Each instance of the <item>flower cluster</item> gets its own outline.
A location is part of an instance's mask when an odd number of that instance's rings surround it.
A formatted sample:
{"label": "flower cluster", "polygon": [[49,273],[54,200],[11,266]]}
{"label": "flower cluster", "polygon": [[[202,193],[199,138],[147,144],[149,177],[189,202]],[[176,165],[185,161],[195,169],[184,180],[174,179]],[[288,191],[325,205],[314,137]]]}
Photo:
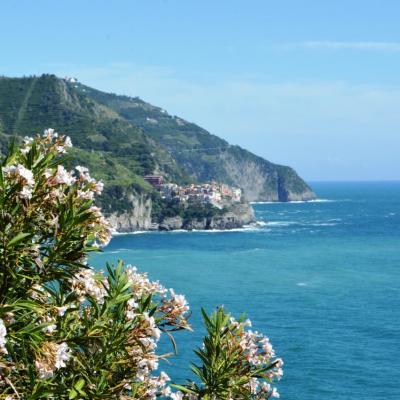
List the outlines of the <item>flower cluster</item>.
{"label": "flower cluster", "polygon": [[70,281],[70,285],[72,290],[76,295],[81,303],[85,302],[87,299],[87,297],[92,297],[100,304],[104,303],[104,298],[107,294],[106,289],[107,280],[103,277],[101,273],[97,273],[93,270],[89,268],[85,269],[83,268],[78,271]]}
{"label": "flower cluster", "polygon": [[155,295],[162,295],[166,293],[166,289],[157,281],[150,281],[146,273],[139,273],[136,267],[129,264],[126,268],[126,273],[128,277],[129,284],[132,290],[135,299],[139,299],[144,296]]}
{"label": "flower cluster", "polygon": [[33,177],[33,173],[22,165],[18,164],[16,165],[10,165],[3,168],[3,173],[7,179],[14,182],[19,186],[19,190],[18,194],[21,199],[32,199],[32,193],[35,183],[35,181]]}
{"label": "flower cluster", "polygon": [[[60,163],[68,148],[73,147],[69,136],[60,135],[52,129],[47,129],[43,135],[38,135],[34,138],[24,138],[24,145],[20,150],[16,150],[5,159],[1,167],[2,181],[0,191],[4,196],[3,209],[17,209],[24,214],[12,221],[15,231],[25,232],[25,225],[42,227],[45,223],[48,229],[37,232],[36,242],[49,242],[49,238],[59,238],[69,232],[68,226],[72,221],[71,217],[71,207],[76,211],[74,217],[79,218],[80,222],[76,227],[82,242],[90,243],[94,245],[107,245],[111,238],[111,228],[98,207],[93,206],[92,201],[103,191],[103,183],[92,178],[85,167],[79,166],[70,172]],[[43,233],[47,234],[47,241],[40,237]],[[41,250],[37,244],[37,251]]]}
{"label": "flower cluster", "polygon": [[[157,395],[167,396],[171,391],[167,384],[170,379],[166,373],[162,371],[158,376],[151,375],[158,369],[161,357],[156,354],[157,344],[163,332],[169,330],[190,329],[187,321],[189,308],[184,296],[175,294],[172,289],[167,290],[157,281],[151,281],[145,273],[138,272],[137,268],[130,265],[125,268],[127,284],[131,297],[126,303],[124,312],[126,320],[131,322],[131,329],[129,333],[128,350],[129,358],[136,371],[136,377],[127,385],[128,390],[135,386],[142,399],[155,399]],[[143,310],[143,304],[147,304],[147,309]]]}
{"label": "flower cluster", "polygon": [[66,363],[70,357],[70,350],[68,346],[65,342],[58,344],[54,342],[42,342],[41,352],[40,356],[36,358],[35,365],[40,379],[47,379],[53,377],[56,370],[62,368],[66,368]]}

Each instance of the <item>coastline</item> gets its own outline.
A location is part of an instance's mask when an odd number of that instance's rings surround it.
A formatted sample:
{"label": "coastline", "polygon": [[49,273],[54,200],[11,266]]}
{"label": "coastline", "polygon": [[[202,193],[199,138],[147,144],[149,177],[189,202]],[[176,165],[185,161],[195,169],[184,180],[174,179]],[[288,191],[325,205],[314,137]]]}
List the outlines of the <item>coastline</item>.
{"label": "coastline", "polygon": [[322,203],[330,203],[338,200],[321,198],[306,200],[296,200],[283,202],[277,201],[257,201],[238,204],[229,211],[221,216],[213,217],[206,217],[198,219],[184,220],[178,216],[166,218],[160,222],[152,222],[149,207],[146,207],[146,215],[142,215],[137,213],[131,214],[125,213],[116,217],[114,213],[111,223],[113,227],[113,236],[142,234],[146,233],[165,232],[185,233],[188,232],[202,232],[206,233],[219,232],[242,232],[256,230],[265,225],[266,221],[257,221],[255,217],[253,205],[261,204],[291,204]]}
{"label": "coastline", "polygon": [[136,235],[149,234],[164,234],[195,233],[218,233],[251,232],[257,231],[268,224],[264,221],[256,221],[246,225],[243,225],[242,227],[227,229],[192,229],[190,230],[186,229],[162,230],[140,230],[127,232],[123,232],[113,231],[112,234],[113,237],[124,236]]}
{"label": "coastline", "polygon": [[197,218],[185,219],[179,216],[168,217],[159,222],[152,221],[151,216],[151,208],[145,208],[145,213],[138,213],[134,211],[133,213],[113,214],[108,219],[115,234],[119,234],[141,232],[183,231],[230,231],[236,229],[241,229],[249,225],[257,222],[255,218],[253,207],[248,203],[234,204],[225,214],[208,217],[206,216]]}

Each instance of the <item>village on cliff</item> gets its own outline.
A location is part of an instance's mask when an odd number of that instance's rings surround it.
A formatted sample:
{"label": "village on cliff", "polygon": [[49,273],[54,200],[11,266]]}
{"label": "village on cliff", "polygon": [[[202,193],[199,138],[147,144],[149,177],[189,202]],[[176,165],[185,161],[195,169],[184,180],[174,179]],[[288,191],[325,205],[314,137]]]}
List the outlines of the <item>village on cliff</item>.
{"label": "village on cliff", "polygon": [[220,183],[213,181],[209,183],[197,184],[192,184],[185,186],[180,186],[175,183],[165,183],[163,177],[158,175],[148,175],[143,178],[156,189],[160,194],[162,198],[168,201],[174,201],[182,203],[210,204],[220,209],[227,205],[234,203],[240,203],[242,200],[242,190],[239,188]]}

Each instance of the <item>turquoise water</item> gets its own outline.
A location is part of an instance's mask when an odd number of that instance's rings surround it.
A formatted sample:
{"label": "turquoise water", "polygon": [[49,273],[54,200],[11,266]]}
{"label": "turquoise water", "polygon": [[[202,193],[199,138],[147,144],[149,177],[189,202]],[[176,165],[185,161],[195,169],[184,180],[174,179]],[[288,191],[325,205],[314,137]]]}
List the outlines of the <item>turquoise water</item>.
{"label": "turquoise water", "polygon": [[195,333],[176,333],[179,355],[172,360],[172,365],[161,365],[174,380],[181,382],[190,375],[187,366],[192,357],[191,348],[201,344],[202,330],[198,311],[202,305],[208,310],[221,304],[237,315],[244,311],[253,322],[254,328],[268,335],[277,352],[285,360],[284,377],[278,386],[282,398],[291,400],[332,399],[400,399],[400,182],[392,183],[315,183],[313,187],[322,201],[306,203],[274,204],[255,204],[257,219],[267,224],[258,228],[234,232],[197,232],[147,233],[115,237],[103,253],[92,257],[93,263],[100,267],[107,261],[122,259],[149,273],[151,277],[187,296],[193,311],[191,320]]}

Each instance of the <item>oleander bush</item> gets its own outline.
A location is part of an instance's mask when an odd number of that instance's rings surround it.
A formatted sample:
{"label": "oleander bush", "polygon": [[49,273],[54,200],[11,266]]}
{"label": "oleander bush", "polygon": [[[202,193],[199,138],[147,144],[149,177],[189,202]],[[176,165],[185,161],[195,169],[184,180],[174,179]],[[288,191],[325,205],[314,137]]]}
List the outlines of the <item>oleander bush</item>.
{"label": "oleander bush", "polygon": [[178,389],[177,398],[186,399],[263,399],[273,397],[279,397],[279,392],[269,384],[275,378],[279,379],[283,376],[282,366],[284,361],[275,357],[275,353],[269,339],[261,334],[248,329],[251,325],[251,321],[242,317],[237,321],[221,307],[209,317],[203,309],[202,312],[207,334],[203,342],[203,346],[195,351],[201,365],[192,364],[192,370],[196,376],[196,382],[192,381],[185,385],[173,385]]}
{"label": "oleander bush", "polygon": [[222,307],[210,316],[202,312],[207,332],[203,347],[195,351],[200,360],[200,365],[192,365],[195,379],[182,385],[171,385],[167,373],[158,371],[159,363],[170,356],[157,352],[157,342],[163,334],[169,336],[175,349],[174,332],[189,328],[189,308],[185,298],[153,281],[135,268],[120,261],[115,266],[106,264],[104,272],[97,272],[88,265],[88,255],[108,243],[111,238],[111,228],[94,201],[103,189],[103,184],[91,178],[86,168],[78,165],[72,172],[65,169],[67,149],[72,146],[70,139],[47,129],[43,135],[25,139],[22,147],[12,146],[1,161],[0,176],[0,399],[154,399],[158,397],[177,399],[263,399],[280,396],[269,383],[282,375],[281,360],[277,359],[267,338],[250,330],[248,321],[234,320]]}

